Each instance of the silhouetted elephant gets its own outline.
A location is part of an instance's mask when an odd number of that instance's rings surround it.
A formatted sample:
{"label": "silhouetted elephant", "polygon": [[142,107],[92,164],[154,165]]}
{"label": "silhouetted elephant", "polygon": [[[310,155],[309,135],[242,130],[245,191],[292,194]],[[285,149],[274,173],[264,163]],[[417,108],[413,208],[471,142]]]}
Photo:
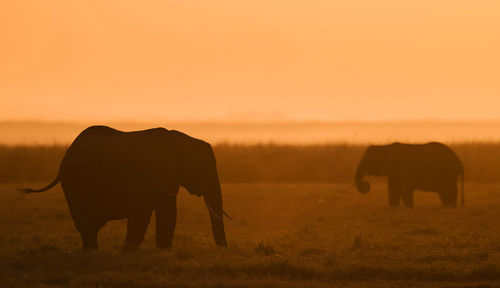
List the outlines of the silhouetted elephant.
{"label": "silhouetted elephant", "polygon": [[448,147],[443,144],[435,142],[417,145],[410,144],[394,143],[389,145],[375,146],[369,146],[360,162],[355,175],[355,183],[358,190],[362,193],[367,193],[370,189],[369,183],[363,180],[365,175],[382,176],[388,177],[388,190],[390,206],[399,206],[400,197],[406,207],[413,207],[414,203],[413,198],[413,190],[435,191],[439,194],[443,206],[452,207],[456,207],[457,197],[457,185],[458,177],[461,176],[462,204],[464,204],[463,181],[463,167],[461,162],[453,151]]}
{"label": "silhouetted elephant", "polygon": [[128,222],[124,251],[135,250],[143,240],[153,209],[156,215],[156,244],[158,248],[171,248],[176,222],[176,197],[180,186],[185,187],[189,193],[203,197],[209,212],[215,243],[220,246],[227,246],[223,222],[223,212],[221,191],[214,154],[210,144],[177,131],[160,128],[130,132],[123,132],[104,126],[92,126],[83,131],[68,148],[60,165],[59,174],[53,182],[41,190],[23,189],[26,193],[46,191],[60,182],[67,200],[70,211],[76,227],[81,235],[84,249],[97,249],[97,235],[100,228],[109,220],[126,218]]}

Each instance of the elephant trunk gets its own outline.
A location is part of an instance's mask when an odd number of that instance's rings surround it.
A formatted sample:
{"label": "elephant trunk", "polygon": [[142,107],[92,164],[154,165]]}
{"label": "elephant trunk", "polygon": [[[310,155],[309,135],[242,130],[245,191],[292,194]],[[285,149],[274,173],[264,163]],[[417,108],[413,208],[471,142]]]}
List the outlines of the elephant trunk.
{"label": "elephant trunk", "polygon": [[225,233],[223,219],[223,215],[226,213],[223,211],[221,190],[219,181],[217,180],[216,184],[212,185],[215,187],[212,187],[203,193],[203,197],[208,210],[209,210],[210,217],[213,234],[216,245],[226,247],[227,243]]}
{"label": "elephant trunk", "polygon": [[357,168],[355,176],[355,184],[358,191],[364,194],[370,191],[370,184],[366,181],[364,181],[364,177],[367,171],[365,158],[364,156]]}

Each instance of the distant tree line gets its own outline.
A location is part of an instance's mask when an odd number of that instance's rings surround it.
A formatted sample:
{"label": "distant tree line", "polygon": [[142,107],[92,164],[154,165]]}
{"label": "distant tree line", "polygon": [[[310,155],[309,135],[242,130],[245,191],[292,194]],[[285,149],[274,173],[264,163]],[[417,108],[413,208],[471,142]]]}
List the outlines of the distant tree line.
{"label": "distant tree line", "polygon": [[[354,172],[361,157],[367,145],[334,144],[316,145],[293,145],[265,144],[245,145],[219,144],[214,146],[221,182],[281,182],[285,183],[300,182],[353,182]],[[55,145],[56,146],[0,146],[0,183],[15,182],[36,182],[53,180],[58,170],[60,162],[67,147]],[[450,145],[456,152],[464,164],[466,181],[483,182],[493,182],[500,181],[500,143],[463,143]]]}

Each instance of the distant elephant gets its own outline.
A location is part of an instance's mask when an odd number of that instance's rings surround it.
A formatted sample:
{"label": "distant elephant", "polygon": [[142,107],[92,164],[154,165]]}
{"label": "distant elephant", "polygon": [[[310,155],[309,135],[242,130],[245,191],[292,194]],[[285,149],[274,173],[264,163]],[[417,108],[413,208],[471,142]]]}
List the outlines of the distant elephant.
{"label": "distant elephant", "polygon": [[154,209],[156,217],[156,247],[170,249],[176,224],[177,210],[176,197],[180,186],[185,187],[189,193],[203,197],[209,212],[215,243],[220,246],[227,246],[223,222],[223,212],[221,189],[217,172],[216,161],[211,145],[203,141],[191,137],[178,131],[161,128],[130,132],[123,132],[104,126],[93,126],[84,130],[68,148],[60,165],[59,174],[53,182],[44,188],[37,190],[27,188],[22,190],[27,193],[46,191],[60,182],[76,227],[80,233],[85,251],[97,249],[97,235],[99,230],[108,220],[128,219],[124,251],[135,251],[143,240]]}
{"label": "distant elephant", "polygon": [[367,193],[370,189],[369,183],[363,180],[365,175],[381,176],[388,177],[388,189],[390,206],[399,206],[400,197],[406,207],[414,207],[413,193],[414,189],[437,192],[444,207],[457,207],[457,182],[460,175],[462,195],[461,201],[463,207],[464,201],[463,183],[464,173],[462,164],[458,157],[450,148],[443,144],[435,142],[417,145],[411,144],[394,143],[389,145],[369,146],[360,162],[355,175],[355,185],[360,193]]}

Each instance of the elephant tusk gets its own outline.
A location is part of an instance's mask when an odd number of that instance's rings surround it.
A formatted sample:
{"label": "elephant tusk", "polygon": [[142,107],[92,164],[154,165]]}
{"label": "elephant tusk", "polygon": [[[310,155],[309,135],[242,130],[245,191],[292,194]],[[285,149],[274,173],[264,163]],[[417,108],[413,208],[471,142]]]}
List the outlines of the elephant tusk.
{"label": "elephant tusk", "polygon": [[230,216],[223,210],[223,211],[224,217],[225,215],[228,219],[232,220],[232,217]]}
{"label": "elephant tusk", "polygon": [[211,214],[218,219],[221,219],[221,216],[217,215],[205,197],[203,197],[203,198],[208,209]]}

